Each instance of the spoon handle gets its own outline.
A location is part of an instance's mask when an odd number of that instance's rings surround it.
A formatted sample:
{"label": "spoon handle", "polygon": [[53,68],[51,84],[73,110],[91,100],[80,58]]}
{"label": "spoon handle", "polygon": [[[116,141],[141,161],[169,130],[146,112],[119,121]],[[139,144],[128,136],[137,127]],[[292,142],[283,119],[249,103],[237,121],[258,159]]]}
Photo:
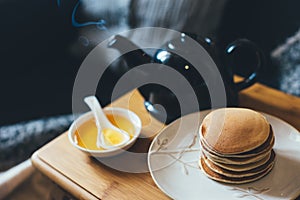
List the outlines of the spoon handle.
{"label": "spoon handle", "polygon": [[103,111],[101,106],[99,102],[95,96],[88,96],[90,97],[85,97],[84,100],[85,102],[93,112],[96,119],[96,124],[99,129],[102,128],[107,128],[111,127],[111,123],[110,122],[107,118],[104,112]]}
{"label": "spoon handle", "polygon": [[[98,127],[97,143],[96,143],[98,147],[102,147],[105,149],[116,148],[116,147],[124,145],[125,143],[129,141],[130,137],[129,137],[128,133],[116,127],[110,123],[102,109],[102,108],[99,102],[95,96],[89,96],[84,99],[85,103],[89,106],[93,113],[95,118],[97,129]],[[116,145],[110,145],[112,144],[107,145],[104,138],[104,134],[102,131],[107,128],[116,132],[120,133],[123,137],[123,141],[120,143]]]}

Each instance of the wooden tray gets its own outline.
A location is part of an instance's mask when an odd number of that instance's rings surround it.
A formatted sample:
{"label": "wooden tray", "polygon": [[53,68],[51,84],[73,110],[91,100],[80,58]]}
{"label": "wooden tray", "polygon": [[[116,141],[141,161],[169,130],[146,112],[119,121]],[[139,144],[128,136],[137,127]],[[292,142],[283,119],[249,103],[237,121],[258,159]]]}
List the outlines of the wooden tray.
{"label": "wooden tray", "polygon": [[[71,146],[67,138],[66,132],[43,147],[33,154],[32,161],[35,167],[59,185],[79,199],[170,199],[158,189],[152,179],[149,173],[139,173],[139,174],[120,172],[107,167]],[[240,93],[240,107],[247,107],[276,116],[286,121],[300,130],[300,98],[295,97],[267,87],[260,84],[256,84]],[[140,140],[132,147],[132,151],[147,152],[149,146],[152,138],[161,131],[164,125],[151,117],[146,111],[143,104],[143,99],[136,89],[122,97],[112,104],[111,106],[128,108],[136,113],[141,117],[143,126],[142,133],[150,138]],[[140,161],[147,165],[146,159]]]}

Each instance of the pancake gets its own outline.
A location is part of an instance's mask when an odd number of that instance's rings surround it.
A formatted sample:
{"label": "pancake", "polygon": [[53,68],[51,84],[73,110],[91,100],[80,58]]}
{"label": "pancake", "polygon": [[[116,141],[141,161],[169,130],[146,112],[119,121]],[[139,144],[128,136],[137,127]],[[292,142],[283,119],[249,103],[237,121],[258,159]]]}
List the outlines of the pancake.
{"label": "pancake", "polygon": [[236,154],[221,154],[217,152],[205,142],[205,140],[201,138],[200,140],[201,142],[201,146],[203,146],[207,152],[209,152],[210,154],[217,156],[215,157],[220,157],[224,158],[228,157],[233,158],[245,158],[257,156],[259,154],[263,154],[271,150],[273,147],[275,140],[275,139],[272,127],[270,124],[270,132],[267,139],[263,144],[256,148],[247,152]]}
{"label": "pancake", "polygon": [[271,153],[268,153],[264,158],[256,162],[251,163],[247,164],[226,164],[217,162],[208,158],[211,162],[220,167],[225,169],[235,171],[239,171],[250,170],[259,166],[267,162],[269,159],[271,155]]}
{"label": "pancake", "polygon": [[213,159],[217,159],[219,162],[226,163],[237,164],[239,163],[244,164],[258,161],[260,159],[270,152],[270,151],[273,147],[275,142],[275,138],[271,127],[271,131],[268,138],[266,142],[257,148],[248,152],[240,154],[234,155],[222,155],[212,151],[207,145],[204,141],[200,140],[200,144],[202,148],[202,149],[206,154],[207,155]]}
{"label": "pancake", "polygon": [[250,166],[242,166],[236,165],[232,167],[227,166],[225,169],[224,166],[221,166],[216,164],[204,156],[202,156],[204,160],[206,165],[213,171],[220,174],[230,177],[238,177],[251,176],[259,173],[263,171],[267,168],[274,162],[275,157],[275,153],[272,149],[272,151],[268,157],[263,161],[262,162],[258,162],[256,165]]}
{"label": "pancake", "polygon": [[[268,139],[270,135],[270,126],[265,117],[259,113],[255,111],[249,109],[241,108],[221,108],[213,111],[206,116],[203,121],[199,130],[201,139],[206,146],[218,155],[233,155],[245,153],[257,148],[263,145]],[[240,156],[248,156],[248,152],[247,154]]]}
{"label": "pancake", "polygon": [[263,159],[270,154],[272,148],[271,147],[269,151],[250,157],[246,158],[240,158],[232,157],[234,158],[226,157],[220,157],[213,154],[212,154],[206,150],[204,146],[202,146],[202,151],[209,159],[219,163],[225,164],[240,165],[244,165],[254,163],[259,161]]}
{"label": "pancake", "polygon": [[202,153],[199,160],[199,165],[205,175],[212,179],[220,182],[237,184],[248,183],[260,179],[272,170],[275,162],[275,153],[273,149],[275,138],[272,127],[268,122],[264,116],[259,113],[249,109],[239,108],[224,108],[222,109],[214,110],[204,118],[199,130],[201,151]]}
{"label": "pancake", "polygon": [[199,161],[199,165],[201,168],[203,173],[209,178],[220,182],[234,184],[242,184],[252,182],[257,180],[263,177],[269,173],[273,168],[274,164],[274,161],[270,164],[268,168],[257,174],[245,177],[229,177],[215,172],[208,167],[205,163],[204,159],[201,158]]}
{"label": "pancake", "polygon": [[252,163],[242,164],[226,164],[218,162],[207,157],[207,159],[216,165],[222,168],[229,170],[236,171],[240,171],[249,170],[257,167],[264,164],[270,159],[271,153],[272,152],[268,152],[268,154],[260,160],[257,161]]}
{"label": "pancake", "polygon": [[214,162],[215,162],[226,165],[249,165],[255,163],[260,162],[270,156],[270,151],[263,154],[261,154],[257,156],[245,159],[246,158],[221,158],[211,157],[209,153],[208,155],[207,152],[203,151],[203,152],[206,156],[207,157]]}

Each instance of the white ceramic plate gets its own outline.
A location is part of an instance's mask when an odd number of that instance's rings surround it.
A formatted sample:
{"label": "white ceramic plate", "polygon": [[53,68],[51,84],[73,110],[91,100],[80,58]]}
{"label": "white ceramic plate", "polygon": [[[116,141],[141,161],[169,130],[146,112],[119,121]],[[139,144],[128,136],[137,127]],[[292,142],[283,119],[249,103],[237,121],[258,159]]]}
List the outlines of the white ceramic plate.
{"label": "white ceramic plate", "polygon": [[272,126],[275,134],[275,142],[274,149],[276,153],[276,161],[273,170],[266,176],[258,181],[246,184],[236,185],[223,184],[207,178],[198,166],[198,162],[200,154],[198,131],[199,124],[209,111],[203,111],[199,113],[194,113],[183,117],[177,120],[165,128],[153,141],[150,147],[148,157],[148,164],[151,175],[157,186],[167,195],[174,199],[264,199],[292,199],[297,197],[300,193],[300,135],[298,131],[290,125],[283,121],[270,115],[264,114]]}

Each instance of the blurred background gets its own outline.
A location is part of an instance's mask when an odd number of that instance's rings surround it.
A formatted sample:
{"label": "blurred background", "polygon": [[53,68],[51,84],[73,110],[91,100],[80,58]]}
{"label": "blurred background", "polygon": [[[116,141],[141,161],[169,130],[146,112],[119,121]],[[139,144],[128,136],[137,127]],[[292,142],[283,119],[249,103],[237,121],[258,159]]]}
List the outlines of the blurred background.
{"label": "blurred background", "polygon": [[[141,27],[161,27],[195,34],[212,39],[222,53],[229,43],[239,38],[246,38],[257,44],[266,56],[265,66],[259,73],[258,82],[290,94],[300,97],[300,0],[161,0],[29,0],[25,1],[17,0],[0,0],[0,117],[0,199],[2,199],[24,180],[32,174],[34,170],[29,159],[33,152],[46,143],[67,130],[73,120],[72,109],[72,91],[77,72],[85,58],[98,44],[112,36],[121,32]],[[120,62],[118,67],[108,68],[98,84],[97,95],[102,105],[110,104],[113,84],[127,68],[125,62]],[[49,180],[42,177],[36,181],[33,175],[28,182],[24,182],[20,188],[15,190],[9,199],[24,199],[24,196],[36,195],[37,191],[32,192],[30,188],[35,188],[33,181],[40,188],[45,188],[37,199],[45,198],[45,192],[66,195],[61,190],[53,189]],[[238,75],[247,76],[250,70],[245,67],[240,67],[236,70]]]}
{"label": "blurred background", "polygon": [[[97,44],[111,36],[120,32],[134,28],[152,26],[170,28],[175,30],[189,32],[212,38],[221,48],[225,48],[226,44],[238,38],[247,38],[255,43],[262,49],[266,56],[266,67],[262,72],[258,81],[269,86],[300,97],[300,72],[299,68],[300,48],[296,39],[287,41],[291,37],[297,38],[297,32],[300,27],[300,1],[294,0],[262,0],[197,0],[101,0],[29,0],[25,1],[9,0],[0,0],[0,37],[1,41],[0,50],[1,65],[0,70],[0,126],[45,117],[71,113],[72,89],[77,71],[85,57]],[[108,98],[104,96],[99,100],[104,104],[109,103]],[[240,68],[238,72],[242,76],[248,70]],[[114,78],[114,73],[108,73],[109,78]]]}

